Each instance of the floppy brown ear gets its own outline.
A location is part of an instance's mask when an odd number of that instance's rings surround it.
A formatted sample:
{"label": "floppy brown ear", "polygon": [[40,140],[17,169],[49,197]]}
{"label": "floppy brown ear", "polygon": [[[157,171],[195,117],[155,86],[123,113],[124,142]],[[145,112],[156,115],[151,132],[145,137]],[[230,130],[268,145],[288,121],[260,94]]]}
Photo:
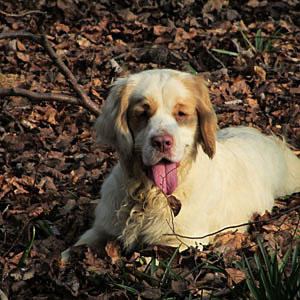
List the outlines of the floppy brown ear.
{"label": "floppy brown ear", "polygon": [[196,106],[198,114],[198,119],[200,130],[199,129],[198,141],[202,146],[204,152],[212,159],[216,151],[216,132],[218,127],[217,124],[217,118],[209,97],[209,92],[204,79],[197,76],[193,76],[196,91],[195,96],[196,94]]}
{"label": "floppy brown ear", "polygon": [[113,85],[105,102],[102,113],[98,118],[95,123],[95,127],[97,134],[96,141],[101,145],[107,145],[113,147],[117,151],[120,158],[128,159],[132,154],[133,142],[132,136],[128,127],[127,118],[127,109],[129,104],[130,88],[127,84],[127,79],[118,79]]}

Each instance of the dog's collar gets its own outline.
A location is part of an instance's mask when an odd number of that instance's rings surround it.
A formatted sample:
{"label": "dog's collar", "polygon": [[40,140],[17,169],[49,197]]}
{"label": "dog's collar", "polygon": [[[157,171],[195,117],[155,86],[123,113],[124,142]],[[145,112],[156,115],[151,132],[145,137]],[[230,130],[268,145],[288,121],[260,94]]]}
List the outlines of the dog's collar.
{"label": "dog's collar", "polygon": [[169,195],[168,197],[167,195],[167,200],[169,205],[173,212],[175,218],[178,215],[181,209],[181,201],[177,199],[174,195]]}

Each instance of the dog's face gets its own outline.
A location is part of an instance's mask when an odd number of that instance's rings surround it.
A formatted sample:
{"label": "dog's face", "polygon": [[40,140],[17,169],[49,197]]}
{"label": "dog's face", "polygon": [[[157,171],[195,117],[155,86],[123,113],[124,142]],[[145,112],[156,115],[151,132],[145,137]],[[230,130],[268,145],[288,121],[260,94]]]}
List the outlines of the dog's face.
{"label": "dog's face", "polygon": [[115,147],[121,160],[131,160],[133,156],[139,155],[144,166],[150,170],[150,176],[155,184],[159,186],[165,194],[171,194],[178,186],[176,169],[182,161],[190,157],[199,143],[201,144],[205,153],[212,159],[215,152],[216,117],[209,99],[208,91],[202,79],[191,74],[169,70],[151,70],[132,75],[126,79],[118,79],[114,85],[104,106],[103,113],[98,119],[96,124],[99,142],[108,144]]}

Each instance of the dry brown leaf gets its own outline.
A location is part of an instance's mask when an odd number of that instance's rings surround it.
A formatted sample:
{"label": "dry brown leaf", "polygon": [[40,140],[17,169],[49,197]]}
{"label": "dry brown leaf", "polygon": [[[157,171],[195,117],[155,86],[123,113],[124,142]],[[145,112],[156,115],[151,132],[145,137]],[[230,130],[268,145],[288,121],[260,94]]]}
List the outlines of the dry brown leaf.
{"label": "dry brown leaf", "polygon": [[17,52],[16,55],[18,58],[24,62],[29,62],[30,60],[30,56],[27,54],[25,54],[21,52]]}
{"label": "dry brown leaf", "polygon": [[99,99],[101,98],[100,94],[94,89],[91,89],[91,93]]}
{"label": "dry brown leaf", "polygon": [[276,232],[279,231],[279,227],[275,225],[270,224],[268,225],[264,225],[261,227],[267,231],[272,231]]}
{"label": "dry brown leaf", "polygon": [[160,288],[154,288],[150,287],[152,288],[146,288],[142,291],[140,295],[145,298],[147,299],[151,299],[156,300],[161,299],[162,293]]}
{"label": "dry brown leaf", "polygon": [[183,292],[187,289],[187,283],[183,280],[172,280],[171,282],[171,286],[173,291],[180,296],[183,296]]}
{"label": "dry brown leaf", "polygon": [[232,288],[233,284],[233,281],[237,284],[244,280],[245,280],[245,276],[244,272],[238,269],[232,268],[225,268],[226,271],[229,275],[229,284]]}
{"label": "dry brown leaf", "polygon": [[111,259],[112,264],[116,264],[119,260],[120,258],[119,254],[120,250],[120,245],[115,241],[108,241],[105,247],[105,250],[107,254]]}
{"label": "dry brown leaf", "polygon": [[254,66],[254,71],[259,78],[260,80],[265,81],[266,79],[266,73],[265,71],[262,67],[258,66]]}
{"label": "dry brown leaf", "polygon": [[118,12],[119,15],[124,21],[131,22],[135,21],[137,18],[137,16],[133,13],[131,12],[129,8],[125,8],[127,9],[123,9]]}
{"label": "dry brown leaf", "polygon": [[153,25],[153,33],[158,36],[167,32],[168,33],[170,33],[172,29],[168,27],[159,25],[155,25],[154,27]]}
{"label": "dry brown leaf", "polygon": [[40,214],[44,212],[44,209],[40,206],[37,207],[37,205],[34,205],[31,207],[27,209],[30,210],[28,215],[30,216],[28,217],[36,217],[40,215]]}
{"label": "dry brown leaf", "polygon": [[49,177],[50,176],[46,176],[42,178],[41,179],[38,185],[36,186],[40,188],[39,193],[39,194],[43,194],[45,190],[49,190],[56,191],[57,189],[53,181],[53,178]]}
{"label": "dry brown leaf", "polygon": [[58,32],[62,31],[68,33],[70,32],[70,27],[64,24],[58,23],[60,24],[56,24],[55,27]]}
{"label": "dry brown leaf", "polygon": [[214,11],[215,9],[218,13],[223,7],[227,7],[229,3],[229,1],[227,0],[208,0],[206,4],[203,6],[202,13],[209,13]]}
{"label": "dry brown leaf", "polygon": [[256,99],[248,98],[247,100],[250,107],[254,108],[258,108],[259,106],[258,101]]}
{"label": "dry brown leaf", "polygon": [[25,210],[15,209],[11,209],[10,211],[10,208],[7,212],[7,216],[16,215],[23,214],[27,212]]}
{"label": "dry brown leaf", "polygon": [[17,41],[17,47],[19,51],[25,51],[26,49],[23,43],[18,40]]}
{"label": "dry brown leaf", "polygon": [[80,47],[80,48],[84,49],[82,48],[86,48],[90,47],[91,44],[89,40],[85,38],[81,37],[78,39],[76,40],[78,41],[76,41]]}
{"label": "dry brown leaf", "polygon": [[44,120],[48,121],[50,124],[57,125],[56,117],[57,113],[57,111],[53,108],[49,106],[45,113],[44,118]]}
{"label": "dry brown leaf", "polygon": [[290,88],[290,93],[295,94],[300,94],[300,87],[295,87],[297,88]]}
{"label": "dry brown leaf", "polygon": [[269,3],[266,1],[250,0],[249,0],[246,5],[253,8],[266,6]]}
{"label": "dry brown leaf", "polygon": [[245,80],[240,77],[238,77],[233,83],[231,87],[230,88],[230,93],[233,94],[233,93],[244,94],[249,95],[250,93],[250,88],[248,84],[247,84]]}

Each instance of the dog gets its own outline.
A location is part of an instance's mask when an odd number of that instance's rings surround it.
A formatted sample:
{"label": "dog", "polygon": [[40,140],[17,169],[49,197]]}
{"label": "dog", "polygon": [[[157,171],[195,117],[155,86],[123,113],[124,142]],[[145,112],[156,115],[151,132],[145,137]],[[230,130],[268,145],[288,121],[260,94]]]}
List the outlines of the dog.
{"label": "dog", "polygon": [[[210,243],[208,238],[199,238],[224,227],[247,222],[254,213],[262,214],[274,206],[274,199],[300,191],[300,161],[279,137],[262,135],[257,129],[249,127],[231,127],[218,130],[216,115],[210,100],[208,89],[203,79],[191,74],[168,69],[154,69],[131,75],[127,78],[118,79],[113,84],[100,117],[96,120],[97,142],[102,145],[109,145],[116,149],[119,161],[102,185],[101,198],[95,211],[95,219],[92,228],[83,234],[75,246],[85,245],[103,248],[108,240],[118,239],[128,252],[138,246],[155,244],[186,247]],[[63,260],[67,260],[70,249],[63,252]]]}

